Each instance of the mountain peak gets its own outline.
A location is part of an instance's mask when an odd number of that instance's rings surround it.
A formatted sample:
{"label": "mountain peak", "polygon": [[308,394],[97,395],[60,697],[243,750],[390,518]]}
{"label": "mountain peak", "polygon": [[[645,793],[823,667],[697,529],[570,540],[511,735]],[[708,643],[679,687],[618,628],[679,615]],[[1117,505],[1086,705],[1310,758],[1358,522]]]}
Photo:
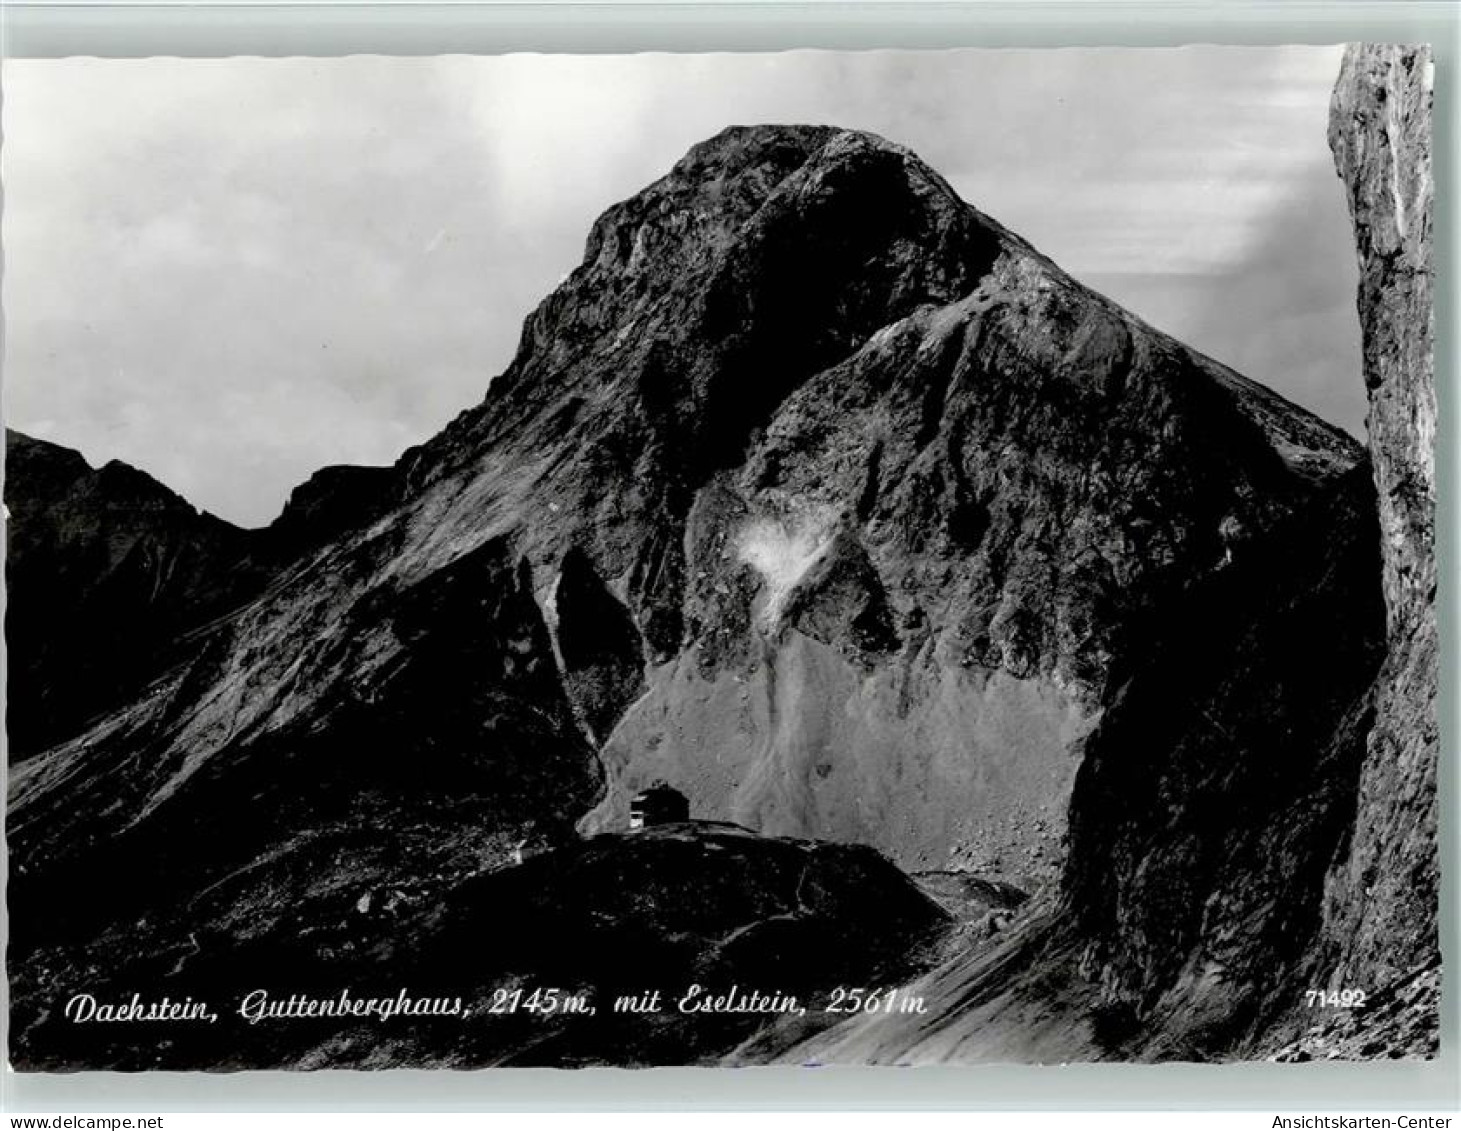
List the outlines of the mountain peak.
{"label": "mountain peak", "polygon": [[868,132],[825,126],[796,125],[733,126],[692,147],[665,176],[605,212],[593,226],[583,267],[639,268],[658,252],[688,254],[688,261],[677,256],[665,261],[680,269],[724,248],[769,205],[775,213],[800,202],[807,207],[841,198],[844,209],[876,202],[903,215],[927,209],[947,222],[975,215],[937,174],[908,150]]}
{"label": "mountain peak", "polygon": [[850,154],[861,152],[891,155],[936,176],[912,151],[869,131],[835,126],[806,124],[753,124],[728,127],[691,147],[675,164],[668,176],[699,180],[738,176],[759,170],[784,171],[807,166],[831,165]]}
{"label": "mountain peak", "polygon": [[592,226],[582,263],[528,318],[513,365],[495,381],[475,427],[480,439],[509,429],[526,439],[539,440],[522,421],[570,395],[597,402],[604,381],[632,385],[642,423],[677,433],[664,443],[691,452],[701,469],[733,461],[776,404],[806,378],[851,355],[877,331],[926,307],[943,307],[971,293],[1014,238],[963,202],[941,178],[909,152],[873,135],[826,126],[759,126],[732,128],[691,149],[665,176],[604,212]]}
{"label": "mountain peak", "polygon": [[792,160],[803,162],[811,158],[834,138],[846,135],[881,141],[874,135],[832,126],[808,124],[753,124],[728,126],[712,136],[694,144],[674,166],[675,172],[696,173],[710,167],[731,170]]}

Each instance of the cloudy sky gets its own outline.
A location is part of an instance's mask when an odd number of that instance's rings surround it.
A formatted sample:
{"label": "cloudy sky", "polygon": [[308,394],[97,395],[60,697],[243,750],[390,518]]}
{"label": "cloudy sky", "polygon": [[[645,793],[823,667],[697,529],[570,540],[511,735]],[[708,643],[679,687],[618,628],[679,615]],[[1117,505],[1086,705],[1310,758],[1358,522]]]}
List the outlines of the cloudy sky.
{"label": "cloudy sky", "polygon": [[1022,234],[1072,273],[1160,327],[1359,435],[1364,427],[1351,232],[1324,138],[1338,47],[891,53],[188,60],[5,60],[3,126],[7,424],[79,449],[95,464],[117,457],[146,469],[199,505],[246,526],[268,522],[294,485],[326,462],[387,463],[477,399],[512,355],[522,318],[578,260],[593,217],[663,173],[690,145],[732,123],[819,122],[866,128],[914,148],[968,200]]}

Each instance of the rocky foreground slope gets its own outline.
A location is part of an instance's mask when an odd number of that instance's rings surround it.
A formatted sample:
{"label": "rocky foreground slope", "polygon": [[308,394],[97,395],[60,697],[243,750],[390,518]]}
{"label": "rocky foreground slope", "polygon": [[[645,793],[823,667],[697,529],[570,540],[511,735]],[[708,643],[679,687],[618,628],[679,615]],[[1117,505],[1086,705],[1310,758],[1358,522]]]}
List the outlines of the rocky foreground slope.
{"label": "rocky foreground slope", "polygon": [[[762,837],[733,825],[683,822],[629,834],[605,834],[538,854],[518,867],[487,869],[450,884],[419,882],[378,890],[338,873],[331,888],[309,883],[298,867],[287,890],[277,886],[278,870],[235,876],[177,910],[197,931],[182,941],[152,922],[99,940],[88,950],[85,989],[99,1003],[127,1003],[142,982],[151,1000],[206,1002],[216,1020],[184,1025],[73,1023],[59,1007],[40,1011],[18,1037],[28,1069],[104,1066],[118,1070],[291,1067],[449,1067],[693,1063],[721,1055],[773,1017],[797,1026],[824,1009],[837,984],[900,980],[916,969],[947,917],[871,848]],[[403,988],[410,1003],[429,1001],[433,1011],[326,1016],[327,1003],[399,1000]]]}
{"label": "rocky foreground slope", "polygon": [[[1384,635],[1370,471],[1360,447],[1332,427],[1156,331],[1089,290],[975,208],[908,151],[866,134],[820,127],[757,127],[718,134],[592,227],[583,263],[528,319],[517,356],[483,400],[388,471],[318,484],[332,504],[296,507],[295,543],[260,594],[185,638],[177,659],[120,708],[17,768],[11,781],[12,943],[19,1063],[85,1062],[47,1016],[59,987],[95,970],[148,971],[151,955],[206,952],[222,934],[308,940],[354,902],[428,909],[512,861],[514,845],[550,847],[623,825],[630,795],[662,777],[690,796],[692,813],[772,835],[868,843],[910,870],[976,869],[993,891],[1049,889],[1057,875],[1090,894],[1039,945],[1069,957],[1083,1018],[1101,1014],[1105,1045],[1136,1055],[1220,1055],[1253,1026],[1273,980],[1318,928],[1326,866],[1352,823],[1364,741],[1364,692],[1382,659]],[[1127,1024],[1203,965],[1216,922],[1246,1015],[1162,1048],[1130,1043]],[[884,958],[855,950],[877,915],[857,928],[841,909],[852,967],[871,978]],[[356,1063],[367,1051],[343,1045],[309,1063]]]}

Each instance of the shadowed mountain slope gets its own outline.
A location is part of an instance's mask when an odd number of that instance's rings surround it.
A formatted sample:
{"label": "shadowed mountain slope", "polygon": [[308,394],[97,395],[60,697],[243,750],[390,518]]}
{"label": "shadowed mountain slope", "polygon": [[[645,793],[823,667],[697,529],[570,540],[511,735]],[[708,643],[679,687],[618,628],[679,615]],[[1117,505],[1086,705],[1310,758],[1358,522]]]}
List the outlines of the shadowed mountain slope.
{"label": "shadowed mountain slope", "polygon": [[178,655],[177,637],[258,593],[270,571],[250,559],[248,533],[196,508],[145,474],[115,460],[95,470],[77,452],[6,429],[7,583],[11,596],[5,625],[10,658],[7,730],[12,758],[24,758],[80,731],[91,718],[126,702]]}

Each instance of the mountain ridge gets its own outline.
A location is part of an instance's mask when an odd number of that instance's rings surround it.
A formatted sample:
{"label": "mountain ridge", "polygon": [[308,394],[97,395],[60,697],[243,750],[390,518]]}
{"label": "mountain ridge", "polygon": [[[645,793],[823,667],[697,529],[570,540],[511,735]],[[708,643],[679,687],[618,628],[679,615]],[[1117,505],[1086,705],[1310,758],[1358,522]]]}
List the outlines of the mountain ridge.
{"label": "mountain ridge", "polygon": [[[324,930],[266,892],[291,890],[300,909],[344,907],[344,892],[428,901],[511,863],[515,845],[558,846],[625,827],[629,797],[658,777],[686,792],[695,816],[739,823],[766,835],[865,843],[908,870],[972,870],[996,890],[1052,891],[1067,869],[1072,799],[1103,747],[1116,781],[1126,770],[1108,736],[1132,685],[1161,683],[1151,655],[1201,619],[1194,595],[1221,592],[1241,626],[1269,601],[1306,612],[1365,589],[1366,461],[1352,438],[1123,312],[958,197],[910,152],[865,134],[826,127],[746,127],[721,133],[594,223],[581,265],[527,318],[517,355],[482,400],[385,472],[328,474],[292,508],[305,530],[321,527],[250,602],[192,634],[149,692],[15,769],[10,800],[20,1004],[33,1010],[57,968],[140,961],[116,926],[142,919],[158,952],[175,931],[217,915],[203,893],[247,875],[261,933]],[[1333,515],[1337,565],[1311,559],[1317,592],[1295,595],[1278,543],[1319,512]],[[1367,621],[1315,668],[1345,688],[1370,657]],[[1178,688],[1226,717],[1250,718],[1217,672]],[[1107,961],[1113,1008],[1130,1008],[1120,963],[1144,959],[1119,936]],[[87,914],[46,915],[56,890],[104,891]],[[1302,796],[1325,753],[1319,740],[1284,788]],[[1297,720],[1311,709],[1313,681],[1281,684]],[[1198,742],[1199,772],[1173,789],[1207,788],[1209,745]],[[1254,801],[1252,765],[1234,770],[1233,797]],[[1300,851],[1323,855],[1327,831]],[[128,877],[160,877],[145,893]]]}
{"label": "mountain ridge", "polygon": [[[1322,475],[1355,453],[1352,441],[1291,408],[1283,419],[1297,423],[1285,433],[1253,418],[1251,389],[1212,364],[1196,365],[1223,390],[1197,399],[1200,386],[1176,382],[1195,356],[1162,335],[1133,334],[1134,323],[1054,269],[1044,257],[1026,258],[1026,245],[957,200],[946,183],[899,148],[848,130],[731,129],[695,149],[664,178],[600,218],[586,246],[586,263],[527,320],[520,353],[479,408],[463,414],[435,440],[398,461],[395,479],[415,494],[404,506],[415,515],[393,522],[384,580],[406,580],[447,563],[462,549],[508,533],[531,565],[539,604],[551,621],[548,598],[563,554],[576,545],[601,590],[623,604],[642,639],[625,645],[618,666],[662,663],[685,650],[685,618],[739,624],[738,600],[762,588],[753,567],[723,569],[725,551],[699,569],[713,585],[694,585],[680,544],[698,524],[695,516],[728,508],[761,509],[770,523],[803,521],[793,511],[817,512],[807,521],[844,528],[843,545],[854,526],[837,517],[855,491],[815,480],[778,488],[775,466],[795,457],[785,452],[827,430],[815,398],[906,421],[916,444],[894,456],[900,440],[891,432],[879,450],[883,476],[912,471],[921,475],[920,492],[892,492],[891,536],[879,536],[896,561],[913,552],[917,570],[939,569],[991,524],[981,494],[995,499],[1009,478],[1041,473],[1017,450],[985,484],[970,481],[965,453],[975,441],[944,429],[948,398],[962,392],[959,365],[971,338],[993,355],[986,360],[996,376],[1013,369],[1027,387],[994,388],[992,401],[971,406],[989,443],[1008,445],[1001,418],[1006,412],[1033,414],[1025,450],[1037,452],[1047,443],[1039,428],[1069,437],[1071,467],[1056,490],[1089,490],[1089,465],[1102,451],[1061,426],[1057,405],[1082,403],[1103,412],[1132,368],[1127,353],[1139,345],[1152,372],[1133,407],[1127,448],[1107,455],[1104,465],[1119,475],[1151,475],[1138,452],[1154,413],[1184,433],[1172,447],[1186,458],[1205,447],[1210,472],[1231,477],[1234,461],[1204,439],[1217,420],[1240,428],[1223,439],[1263,458],[1238,474],[1236,495],[1213,501],[1209,530],[1175,530],[1157,554],[1177,557],[1194,535],[1207,546],[1187,555],[1221,562],[1227,541],[1263,524],[1269,487],[1239,486],[1255,475],[1289,494],[1304,494],[1313,469],[1303,460],[1261,454],[1278,448],[1264,437],[1317,437],[1328,446],[1313,459]],[[790,403],[800,413],[765,434],[773,452],[752,456],[741,483],[730,483],[713,467],[703,467],[694,437],[684,436],[684,410],[698,405],[713,417],[720,385],[745,382],[765,364],[757,353],[789,342],[815,355],[806,367],[831,359],[818,373],[771,382],[767,412]],[[1051,638],[1051,618],[1078,617],[1091,594],[1074,593],[1075,608],[1033,619],[1021,612],[1030,581],[1005,582],[1016,591],[977,618],[967,659],[1024,679],[1050,668],[1059,685],[1102,682],[1105,650],[1068,634],[1064,645]],[[894,209],[881,231],[830,267],[814,262],[804,287],[778,281],[766,292],[723,281],[766,268],[765,255],[799,258],[788,250],[766,251],[768,227],[783,241],[798,236],[816,246],[836,244],[851,206],[839,197],[852,192],[858,216],[873,204],[897,203],[913,209],[907,216]],[[667,309],[689,310],[683,323],[698,328],[728,301],[756,308],[747,326],[733,321],[710,348],[677,348]],[[869,310],[854,341],[825,333],[809,347],[797,318],[819,279],[833,326],[855,317],[858,301]],[[911,350],[915,358],[933,356],[937,380],[926,382],[920,369],[869,402],[866,375],[887,371],[887,355]],[[748,636],[724,644],[718,635],[699,643],[697,665],[705,670],[744,669],[755,646]],[[675,271],[614,316],[614,296],[644,290],[645,249],[667,239]],[[898,525],[944,521],[943,551],[924,555]],[[607,700],[575,704],[602,728],[629,705],[630,686]],[[1007,554],[1048,528],[1027,532],[1018,514],[1008,514],[1002,531]],[[1123,590],[1139,579],[1145,559],[1128,546],[1121,562]],[[942,255],[931,263],[914,256],[907,231],[934,242]],[[640,316],[658,317],[663,326],[621,341],[624,321],[633,327]],[[929,601],[898,601],[897,615],[927,620]],[[680,238],[707,241],[711,251],[687,265]],[[1030,567],[1046,571],[1060,558],[1036,544]],[[856,495],[890,493],[888,484],[874,485],[859,469]],[[870,274],[879,294],[903,295],[891,306],[863,295]],[[1059,385],[1062,372],[1113,385],[1090,390],[1085,383]],[[992,553],[987,585],[1000,586],[1000,559]],[[739,437],[766,426],[742,421],[727,430]],[[914,309],[926,294],[951,300],[932,309]],[[576,351],[587,357],[586,368],[562,372]],[[1189,496],[1193,483],[1150,480]],[[516,431],[498,443],[481,446],[516,419]],[[978,270],[986,288],[959,293]],[[1068,343],[1058,351],[1042,343],[1043,332]],[[585,346],[576,328],[587,325],[598,337]],[[740,209],[726,222],[719,211],[728,199]],[[977,355],[962,362],[966,374],[982,363]],[[710,535],[723,541],[735,532],[717,529]],[[775,500],[796,496],[791,512]],[[1236,412],[1224,410],[1232,394],[1239,402]],[[870,246],[884,258],[869,266]],[[750,298],[717,299],[725,290]],[[359,546],[350,553],[368,569]],[[926,451],[930,440],[948,454]],[[918,498],[932,489],[944,499]],[[768,161],[776,176],[760,174]]]}

